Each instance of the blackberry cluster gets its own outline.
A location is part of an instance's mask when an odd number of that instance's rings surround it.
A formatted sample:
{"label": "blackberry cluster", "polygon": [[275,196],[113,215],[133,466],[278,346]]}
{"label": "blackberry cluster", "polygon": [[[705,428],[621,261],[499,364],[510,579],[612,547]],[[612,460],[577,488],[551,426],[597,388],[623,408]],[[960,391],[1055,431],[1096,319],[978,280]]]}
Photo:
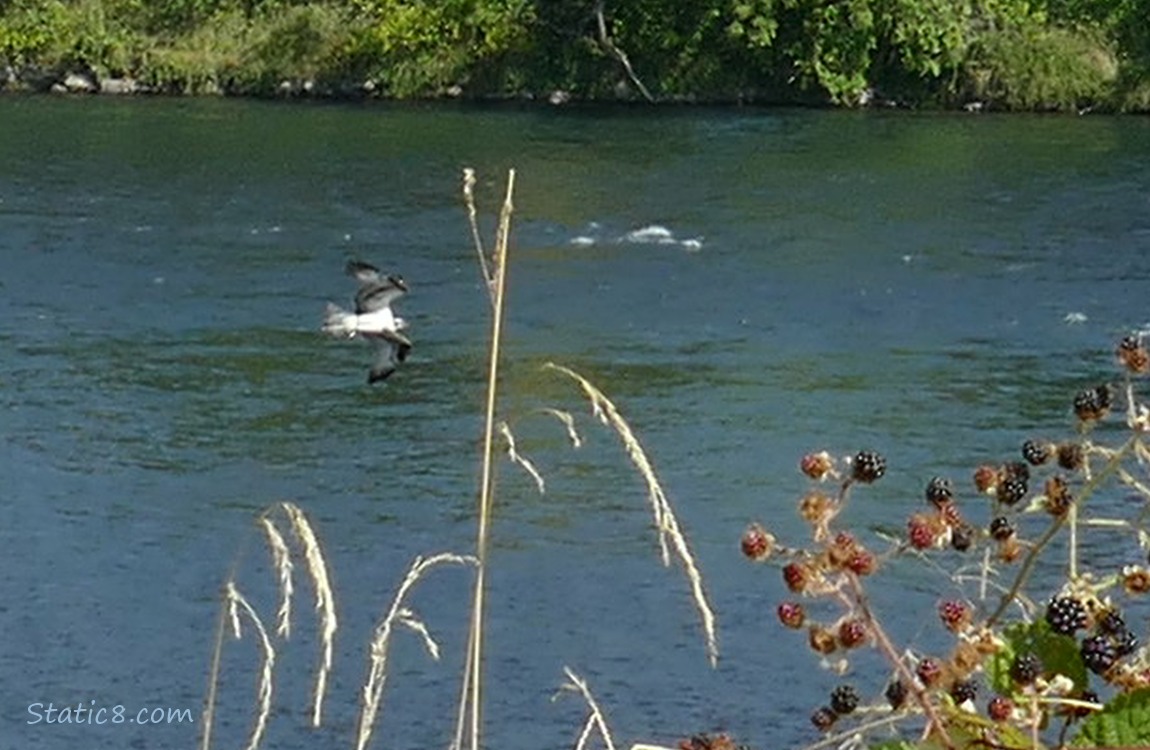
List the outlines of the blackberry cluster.
{"label": "blackberry cluster", "polygon": [[1075,631],[1085,627],[1087,620],[1087,614],[1082,602],[1072,597],[1055,597],[1048,605],[1045,615],[1046,620],[1054,632],[1064,635],[1072,635]]}
{"label": "blackberry cluster", "polygon": [[1045,464],[1051,458],[1051,450],[1049,445],[1033,440],[1026,440],[1022,445],[1022,454],[1025,460],[1031,465],[1036,466]]}
{"label": "blackberry cluster", "polygon": [[1000,503],[1010,506],[1015,505],[1024,498],[1028,490],[1028,486],[1027,479],[1018,475],[1006,475],[998,484],[996,490],[996,496]]}
{"label": "blackberry cluster", "polygon": [[1117,609],[1108,609],[1102,616],[1098,618],[1097,627],[1102,634],[1110,636],[1117,636],[1127,630],[1124,618]]}
{"label": "blackberry cluster", "polygon": [[1096,387],[1080,391],[1075,397],[1073,403],[1074,412],[1081,421],[1092,421],[1100,419],[1109,411],[1112,403],[1112,395],[1109,386],[1101,385]]}
{"label": "blackberry cluster", "polygon": [[1113,638],[1116,655],[1120,658],[1130,655],[1136,651],[1140,644],[1138,638],[1131,632],[1127,630]]}
{"label": "blackberry cluster", "polygon": [[1121,658],[1132,654],[1140,645],[1137,637],[1127,627],[1123,617],[1116,609],[1109,609],[1098,619],[1096,627],[1097,637],[1106,639],[1113,649],[1116,658]]}
{"label": "blackberry cluster", "polygon": [[1109,638],[1104,635],[1093,635],[1085,638],[1081,643],[1080,654],[1086,667],[1091,671],[1101,675],[1108,671],[1114,664],[1118,657],[1115,649]]}
{"label": "blackberry cluster", "polygon": [[853,713],[858,707],[860,700],[856,690],[850,685],[840,685],[833,690],[830,697],[830,706],[835,713],[841,716]]}
{"label": "blackberry cluster", "polygon": [[940,476],[936,476],[931,479],[926,487],[925,494],[927,500],[938,508],[950,502],[953,498],[953,494],[950,480]]}
{"label": "blackberry cluster", "polygon": [[886,464],[885,458],[876,452],[870,451],[859,451],[854,458],[851,466],[853,480],[868,484],[877,480],[885,474]]}
{"label": "blackberry cluster", "polygon": [[997,516],[991,522],[989,528],[989,533],[992,538],[1002,543],[1015,535],[1016,531],[1015,527],[1011,520],[1005,516]]}
{"label": "blackberry cluster", "polygon": [[971,680],[957,680],[951,685],[950,694],[956,704],[960,704],[970,701],[974,701],[977,696],[977,684]]}
{"label": "blackberry cluster", "polygon": [[1044,668],[1038,656],[1031,652],[1017,654],[1011,665],[1010,673],[1013,680],[1020,685],[1028,685],[1033,683],[1041,674]]}

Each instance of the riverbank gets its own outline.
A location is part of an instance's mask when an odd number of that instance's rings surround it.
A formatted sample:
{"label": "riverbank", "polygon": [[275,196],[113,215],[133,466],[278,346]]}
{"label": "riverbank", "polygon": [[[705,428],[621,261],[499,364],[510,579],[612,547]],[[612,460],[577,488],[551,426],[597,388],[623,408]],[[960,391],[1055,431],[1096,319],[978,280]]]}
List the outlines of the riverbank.
{"label": "riverbank", "polygon": [[130,0],[19,0],[0,8],[0,91],[337,98],[523,100],[552,102],[747,103],[855,107],[868,106],[981,110],[1150,112],[1150,33],[1131,5],[1103,0],[1090,4],[1004,0],[940,4],[925,0],[857,0],[829,5],[799,0],[783,4],[706,0],[686,8],[661,0],[605,6],[602,2],[543,3],[538,0],[437,0],[415,6],[391,0],[332,0],[299,5],[287,0],[172,0],[143,4]]}

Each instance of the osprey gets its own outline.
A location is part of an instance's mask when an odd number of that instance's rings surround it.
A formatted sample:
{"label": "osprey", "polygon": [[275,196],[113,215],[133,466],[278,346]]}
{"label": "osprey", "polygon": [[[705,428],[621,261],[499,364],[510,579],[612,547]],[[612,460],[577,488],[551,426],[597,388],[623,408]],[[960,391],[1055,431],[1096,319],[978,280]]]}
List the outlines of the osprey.
{"label": "osprey", "polygon": [[365,338],[377,348],[377,356],[368,373],[368,384],[387,379],[407,357],[413,343],[400,332],[406,328],[406,322],[392,312],[391,305],[406,293],[408,288],[402,277],[397,275],[386,275],[373,265],[357,260],[350,260],[346,266],[346,273],[357,280],[359,288],[355,296],[355,312],[349,312],[332,303],[328,304],[322,330],[326,334],[340,338]]}

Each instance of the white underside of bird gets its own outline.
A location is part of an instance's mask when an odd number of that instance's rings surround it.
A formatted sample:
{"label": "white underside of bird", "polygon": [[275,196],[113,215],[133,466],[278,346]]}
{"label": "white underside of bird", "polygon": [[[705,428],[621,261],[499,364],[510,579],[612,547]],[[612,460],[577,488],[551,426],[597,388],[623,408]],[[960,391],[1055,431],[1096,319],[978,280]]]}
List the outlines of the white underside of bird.
{"label": "white underside of bird", "polygon": [[404,330],[408,325],[388,307],[365,313],[356,313],[342,308],[329,302],[323,325],[323,332],[336,337],[353,338],[357,336],[379,336]]}

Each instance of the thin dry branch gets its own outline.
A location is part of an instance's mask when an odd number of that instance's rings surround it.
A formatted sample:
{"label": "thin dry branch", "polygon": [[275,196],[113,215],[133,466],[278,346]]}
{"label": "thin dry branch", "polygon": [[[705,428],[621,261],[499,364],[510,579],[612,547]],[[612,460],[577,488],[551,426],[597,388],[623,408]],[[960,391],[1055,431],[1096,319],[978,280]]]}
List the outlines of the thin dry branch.
{"label": "thin dry branch", "polygon": [[690,582],[693,598],[702,618],[708,656],[712,666],[717,665],[718,653],[715,616],[708,600],[701,576],[685,537],[681,531],[677,519],[643,447],[612,401],[592,383],[578,373],[564,366],[549,362],[543,366],[569,376],[578,383],[591,403],[594,413],[609,424],[619,436],[629,457],[647,483],[649,499],[659,540],[664,565],[670,565],[668,538],[682,564]]}
{"label": "thin dry branch", "polygon": [[543,412],[551,415],[563,423],[573,448],[579,449],[582,445],[582,440],[575,427],[574,418],[569,412],[562,410],[547,407],[542,409]]}
{"label": "thin dry branch", "polygon": [[648,102],[654,103],[655,99],[636,74],[628,57],[622,49],[618,47],[608,34],[603,2],[599,0],[596,4],[595,11],[597,23],[598,39],[600,45],[622,65],[628,77]]}
{"label": "thin dry branch", "polygon": [[478,226],[477,211],[474,197],[475,173],[472,168],[463,168],[463,194],[473,241],[484,279],[484,283],[493,307],[495,303],[495,279],[493,275],[484,249],[480,231]]}
{"label": "thin dry branch", "polygon": [[321,655],[320,663],[316,676],[312,717],[312,726],[319,727],[322,720],[322,708],[328,677],[332,668],[334,639],[338,626],[333,593],[324,556],[315,533],[305,515],[299,507],[289,502],[283,502],[280,506],[288,516],[293,531],[303,549],[306,567],[312,579],[316,597],[315,608],[319,614]]}
{"label": "thin dry branch", "polygon": [[433,567],[445,564],[475,565],[478,561],[474,557],[445,553],[441,553],[428,558],[416,557],[399,587],[387,613],[377,626],[372,641],[369,673],[362,692],[363,697],[356,743],[357,750],[364,750],[369,742],[378,717],[383,691],[386,684],[389,649],[391,635],[396,624],[410,628],[422,637],[424,644],[432,658],[438,660],[439,648],[421,619],[410,609],[404,606],[404,602],[412,587]]}

